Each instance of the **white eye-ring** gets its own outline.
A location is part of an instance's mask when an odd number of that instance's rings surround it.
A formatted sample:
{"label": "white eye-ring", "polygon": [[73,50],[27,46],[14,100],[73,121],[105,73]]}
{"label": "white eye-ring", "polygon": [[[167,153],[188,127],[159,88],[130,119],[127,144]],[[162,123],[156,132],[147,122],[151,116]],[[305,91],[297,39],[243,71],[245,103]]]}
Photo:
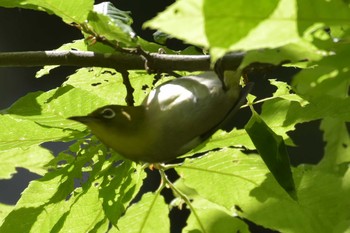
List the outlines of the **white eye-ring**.
{"label": "white eye-ring", "polygon": [[115,117],[116,115],[116,113],[110,108],[106,108],[102,110],[101,113],[102,116],[107,119],[111,119]]}

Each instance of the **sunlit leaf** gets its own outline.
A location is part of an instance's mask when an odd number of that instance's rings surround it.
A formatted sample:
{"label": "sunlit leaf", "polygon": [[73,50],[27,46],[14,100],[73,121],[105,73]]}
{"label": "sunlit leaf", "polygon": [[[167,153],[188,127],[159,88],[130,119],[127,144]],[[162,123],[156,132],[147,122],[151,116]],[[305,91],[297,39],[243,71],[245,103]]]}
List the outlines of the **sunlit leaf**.
{"label": "sunlit leaf", "polygon": [[203,7],[203,0],[181,0],[177,1],[163,12],[157,16],[153,19],[145,23],[143,27],[150,27],[154,29],[158,29],[163,32],[192,44],[205,47],[209,46],[205,32],[205,21],[202,9]]}
{"label": "sunlit leaf", "polygon": [[124,216],[120,220],[118,224],[118,228],[111,232],[140,233],[151,233],[155,231],[162,233],[166,233],[169,232],[170,225],[168,215],[169,210],[167,205],[166,205],[162,196],[158,193],[148,193],[143,195],[142,199],[138,203],[134,204],[129,208]]}
{"label": "sunlit leaf", "polygon": [[336,228],[342,229],[350,214],[348,210],[350,201],[347,197],[350,193],[350,174],[349,169],[340,176],[335,174],[325,173],[312,166],[301,166],[293,171],[298,195],[298,201],[293,200],[279,185],[271,175],[261,159],[254,154],[246,155],[234,149],[226,149],[221,151],[214,152],[204,157],[186,161],[182,166],[176,168],[186,186],[195,190],[202,197],[223,207],[232,214],[236,214],[264,227],[287,233],[300,232],[304,233],[311,232],[324,232],[331,231]]}
{"label": "sunlit leaf", "polygon": [[[116,167],[114,166],[120,157],[114,154],[107,156],[107,151],[105,147],[95,141],[90,141],[90,143],[81,147],[76,151],[77,157],[70,163],[57,167],[40,179],[31,182],[12,212],[4,219],[4,223],[0,226],[0,231],[4,231],[21,232],[30,230],[34,232],[42,231],[44,232],[61,231],[66,232],[72,230],[79,232],[85,232],[90,230],[107,229],[109,224],[108,217],[113,222],[117,221],[121,214],[138,192],[142,184],[142,180],[145,176],[140,165],[131,162],[121,163]],[[26,221],[25,224],[16,224],[17,220],[25,217]],[[116,172],[123,172],[123,174],[116,175]],[[119,195],[123,193],[128,193],[128,195]],[[76,223],[79,218],[79,224]],[[109,195],[105,195],[108,191]],[[119,212],[119,216],[115,213]]]}
{"label": "sunlit leaf", "polygon": [[11,178],[14,173],[16,173],[16,168],[22,167],[27,169],[32,172],[40,175],[44,175],[47,171],[47,166],[49,162],[53,159],[53,155],[50,151],[39,146],[33,146],[26,148],[19,148],[19,147],[7,150],[0,151],[1,164],[0,165],[0,178],[5,179]]}
{"label": "sunlit leaf", "polygon": [[83,23],[86,19],[90,10],[92,10],[93,4],[93,0],[78,0],[74,1],[56,0],[20,0],[22,1],[14,0],[0,0],[0,6],[7,7],[16,7],[30,9],[39,10],[44,11],[50,14],[54,14],[60,17],[67,23]]}
{"label": "sunlit leaf", "polygon": [[230,213],[220,206],[210,202],[204,199],[197,198],[192,204],[193,210],[192,208],[191,213],[187,221],[187,225],[182,232],[202,232],[213,233],[217,232],[224,233],[230,233],[234,232],[249,233],[248,225],[240,219],[236,217],[231,215]]}
{"label": "sunlit leaf", "polygon": [[349,131],[347,127],[345,122],[341,120],[333,118],[325,118],[321,123],[321,128],[324,132],[324,141],[327,143],[325,149],[325,153],[323,158],[319,165],[321,167],[324,169],[333,171],[334,172],[342,172],[342,169],[346,169],[346,168],[350,162],[350,140]]}

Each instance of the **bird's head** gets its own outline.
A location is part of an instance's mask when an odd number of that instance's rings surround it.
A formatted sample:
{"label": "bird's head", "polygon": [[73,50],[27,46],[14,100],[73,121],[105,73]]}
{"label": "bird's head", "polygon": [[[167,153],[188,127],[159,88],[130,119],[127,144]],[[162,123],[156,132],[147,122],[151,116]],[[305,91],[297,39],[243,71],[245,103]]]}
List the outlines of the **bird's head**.
{"label": "bird's head", "polygon": [[110,138],[117,139],[120,137],[122,138],[135,133],[139,128],[144,118],[144,106],[127,106],[113,105],[109,105],[97,109],[91,113],[85,116],[75,116],[67,118],[71,120],[77,121],[84,124],[90,128],[93,134],[95,134],[101,141],[105,142],[109,146],[113,147],[110,142]]}

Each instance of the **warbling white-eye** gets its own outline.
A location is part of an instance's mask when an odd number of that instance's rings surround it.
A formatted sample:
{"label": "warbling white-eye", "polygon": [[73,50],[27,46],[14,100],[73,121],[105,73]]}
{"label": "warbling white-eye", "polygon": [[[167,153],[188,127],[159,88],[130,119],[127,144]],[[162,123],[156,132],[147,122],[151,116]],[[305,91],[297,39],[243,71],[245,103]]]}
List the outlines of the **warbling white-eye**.
{"label": "warbling white-eye", "polygon": [[132,106],[110,105],[102,107],[85,116],[76,116],[68,118],[86,124],[96,136],[106,145],[130,160],[154,163],[170,161],[194,148],[206,140],[219,129],[226,129],[237,111],[243,103],[249,90],[241,92],[241,88],[239,84],[240,76],[239,71],[225,71],[222,80],[213,72],[208,72],[198,75],[186,76],[163,83],[151,91],[140,106]]}

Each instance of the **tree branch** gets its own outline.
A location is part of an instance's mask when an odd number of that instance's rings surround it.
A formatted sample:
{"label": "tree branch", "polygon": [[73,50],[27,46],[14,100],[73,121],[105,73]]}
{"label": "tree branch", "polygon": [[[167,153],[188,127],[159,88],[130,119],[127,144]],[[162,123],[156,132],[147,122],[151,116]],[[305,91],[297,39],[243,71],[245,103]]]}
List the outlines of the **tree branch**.
{"label": "tree branch", "polygon": [[[99,67],[114,68],[120,70],[141,70],[145,69],[146,60],[143,56],[136,54],[127,54],[113,53],[106,54],[93,52],[79,51],[29,51],[27,52],[6,52],[0,53],[0,67],[28,67],[50,65],[72,66],[85,67]],[[166,54],[150,53],[147,59],[151,59],[152,69],[158,72],[167,72],[175,70],[188,71],[204,71],[211,70],[210,63],[210,55],[172,55]],[[226,70],[227,69],[236,69],[239,65],[244,57],[244,53],[231,53],[224,56]]]}

